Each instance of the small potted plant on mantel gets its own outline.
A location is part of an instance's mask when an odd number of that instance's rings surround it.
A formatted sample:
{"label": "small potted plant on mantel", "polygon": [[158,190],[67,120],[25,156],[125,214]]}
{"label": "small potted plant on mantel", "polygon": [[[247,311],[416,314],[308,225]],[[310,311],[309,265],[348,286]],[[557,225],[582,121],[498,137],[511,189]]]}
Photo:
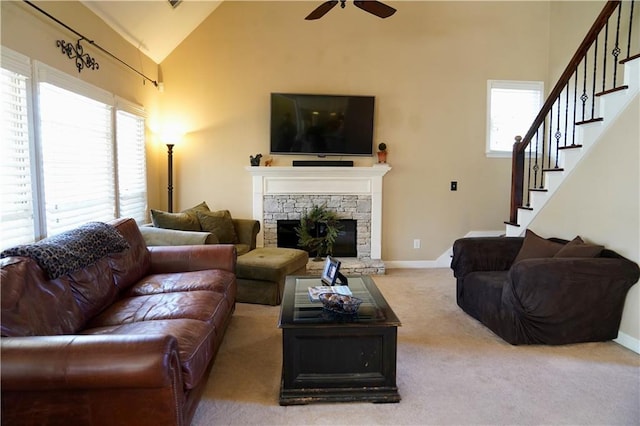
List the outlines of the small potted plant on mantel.
{"label": "small potted plant on mantel", "polygon": [[378,146],[378,150],[377,155],[378,159],[378,163],[386,163],[387,156],[386,145],[383,141]]}

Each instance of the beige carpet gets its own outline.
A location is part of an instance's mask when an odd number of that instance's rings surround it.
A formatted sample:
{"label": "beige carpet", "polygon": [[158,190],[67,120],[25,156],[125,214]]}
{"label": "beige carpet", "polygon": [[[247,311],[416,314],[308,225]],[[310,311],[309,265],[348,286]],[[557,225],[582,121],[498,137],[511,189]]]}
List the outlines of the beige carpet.
{"label": "beige carpet", "polygon": [[204,394],[194,418],[193,425],[401,425],[468,425],[475,424],[530,425],[640,425],[640,355],[612,342],[580,344],[556,347],[540,346],[510,346],[459,309],[455,301],[455,282],[449,269],[422,270],[390,270],[374,279],[403,324],[398,334],[397,382],[402,401],[396,404],[351,403],[347,404],[317,404],[281,407],[278,403],[281,368],[281,333],[277,326],[279,307],[239,304],[215,363]]}

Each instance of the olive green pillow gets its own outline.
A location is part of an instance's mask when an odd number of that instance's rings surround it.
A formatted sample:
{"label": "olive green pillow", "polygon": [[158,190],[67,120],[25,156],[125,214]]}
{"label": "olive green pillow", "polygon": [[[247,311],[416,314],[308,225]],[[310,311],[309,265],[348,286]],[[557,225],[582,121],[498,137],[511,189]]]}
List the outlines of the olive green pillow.
{"label": "olive green pillow", "polygon": [[202,203],[178,213],[173,213],[151,209],[151,217],[154,227],[168,229],[188,231],[201,231],[201,227],[196,212],[199,211],[209,211],[208,205],[203,201]]}
{"label": "olive green pillow", "polygon": [[228,210],[212,211],[202,211],[198,210],[196,213],[198,219],[202,230],[214,234],[218,239],[221,244],[233,244],[238,243],[238,238],[236,234],[231,215]]}
{"label": "olive green pillow", "polygon": [[209,208],[205,200],[197,205],[188,209],[182,211],[182,212],[187,213],[194,213],[194,215],[196,211],[203,211],[207,212],[211,210]]}

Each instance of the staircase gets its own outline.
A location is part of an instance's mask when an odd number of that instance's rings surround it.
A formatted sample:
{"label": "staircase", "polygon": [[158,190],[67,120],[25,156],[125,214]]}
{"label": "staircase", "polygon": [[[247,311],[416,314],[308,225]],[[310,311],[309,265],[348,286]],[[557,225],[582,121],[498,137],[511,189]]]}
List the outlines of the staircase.
{"label": "staircase", "polygon": [[640,88],[640,49],[638,35],[633,33],[634,27],[638,32],[640,11],[634,11],[635,0],[629,1],[608,1],[552,90],[532,125],[523,138],[518,136],[513,148],[510,217],[506,223],[506,236],[521,236],[546,203],[583,158],[632,101],[638,101]]}
{"label": "staircase", "polygon": [[559,149],[558,156],[558,168],[543,169],[543,187],[529,189],[528,206],[518,206],[516,223],[506,222],[506,236],[522,236],[529,225],[542,209],[562,183],[572,172],[590,149],[598,143],[601,137],[611,125],[615,123],[616,119],[627,107],[633,101],[637,102],[640,91],[640,55],[624,63],[624,88],[597,96],[595,111],[600,120],[594,120],[576,125],[575,145]]}

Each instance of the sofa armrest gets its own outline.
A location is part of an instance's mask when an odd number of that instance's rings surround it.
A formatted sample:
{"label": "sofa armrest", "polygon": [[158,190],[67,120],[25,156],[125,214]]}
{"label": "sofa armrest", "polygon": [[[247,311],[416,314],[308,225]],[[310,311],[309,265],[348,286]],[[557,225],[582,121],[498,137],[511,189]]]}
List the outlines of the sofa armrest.
{"label": "sofa armrest", "polygon": [[616,337],[627,292],[638,280],[640,273],[636,264],[625,258],[560,258],[526,259],[514,264],[510,270],[508,284],[503,290],[502,300],[530,324],[536,325],[528,328],[528,333],[537,335],[530,336],[530,340],[552,344],[557,343],[566,343],[566,336],[571,336],[574,341],[598,340],[594,336],[602,340],[611,339]]}
{"label": "sofa armrest", "polygon": [[133,388],[158,388],[175,387],[181,390],[183,386],[176,338],[172,336],[148,335],[125,336],[121,335],[62,335],[58,336],[6,337],[0,339],[1,351],[1,385],[3,393],[13,391],[71,390]]}
{"label": "sofa armrest", "polygon": [[208,232],[188,231],[161,228],[157,228],[152,226],[141,226],[140,231],[148,247],[155,246],[193,245],[205,244],[212,234]]}
{"label": "sofa armrest", "polygon": [[237,254],[235,246],[227,244],[217,244],[215,245],[171,246],[163,246],[149,247],[151,262],[151,273],[166,273],[185,272],[212,269],[226,270],[235,274]]}
{"label": "sofa armrest", "polygon": [[468,273],[476,271],[508,271],[521,248],[523,241],[523,237],[475,237],[473,238],[463,238],[455,241],[453,247],[453,256],[451,264],[455,278],[464,278]]}
{"label": "sofa armrest", "polygon": [[256,244],[257,236],[260,230],[260,222],[256,220],[250,219],[233,219],[234,227],[240,244],[246,244],[250,250],[256,249]]}

